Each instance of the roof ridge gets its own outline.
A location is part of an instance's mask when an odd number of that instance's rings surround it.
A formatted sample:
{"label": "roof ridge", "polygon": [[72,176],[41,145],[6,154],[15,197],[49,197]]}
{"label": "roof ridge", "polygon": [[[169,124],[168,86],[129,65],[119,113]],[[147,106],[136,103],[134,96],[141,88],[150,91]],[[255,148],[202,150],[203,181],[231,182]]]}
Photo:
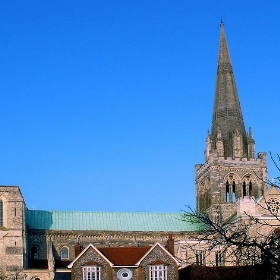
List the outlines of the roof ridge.
{"label": "roof ridge", "polygon": [[159,212],[141,211],[99,211],[81,210],[51,210],[33,209],[27,209],[27,211],[34,212],[63,212],[74,213],[72,212],[79,213],[131,213],[136,214],[134,213],[145,214],[182,214],[182,212]]}

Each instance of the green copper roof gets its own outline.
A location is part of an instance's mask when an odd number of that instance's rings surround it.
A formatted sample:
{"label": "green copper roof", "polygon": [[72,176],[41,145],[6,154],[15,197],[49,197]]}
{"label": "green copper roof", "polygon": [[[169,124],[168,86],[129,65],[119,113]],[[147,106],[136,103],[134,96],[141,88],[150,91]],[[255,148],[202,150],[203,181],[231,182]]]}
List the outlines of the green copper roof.
{"label": "green copper roof", "polygon": [[27,210],[26,217],[27,226],[31,229],[50,230],[84,230],[129,231],[163,231],[172,232],[191,231],[195,231],[199,229],[199,225],[197,223],[193,223],[182,221],[182,213],[164,213],[116,212],[85,212],[61,211]]}

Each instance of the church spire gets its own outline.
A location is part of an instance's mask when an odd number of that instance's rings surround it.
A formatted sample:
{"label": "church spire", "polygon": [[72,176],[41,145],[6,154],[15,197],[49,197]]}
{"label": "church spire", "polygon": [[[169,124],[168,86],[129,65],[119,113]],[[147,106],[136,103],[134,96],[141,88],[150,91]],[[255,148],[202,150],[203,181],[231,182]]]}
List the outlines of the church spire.
{"label": "church spire", "polygon": [[[224,158],[231,157],[233,158],[238,157],[248,157],[247,144],[247,137],[237,90],[236,86],[231,62],[224,29],[224,23],[221,21],[220,28],[220,41],[218,58],[218,62],[216,82],[215,97],[212,121],[211,138],[213,144],[212,149],[216,152],[217,146],[218,138],[222,139],[224,148]],[[236,140],[236,134],[239,138]],[[236,143],[239,141],[238,146]]]}

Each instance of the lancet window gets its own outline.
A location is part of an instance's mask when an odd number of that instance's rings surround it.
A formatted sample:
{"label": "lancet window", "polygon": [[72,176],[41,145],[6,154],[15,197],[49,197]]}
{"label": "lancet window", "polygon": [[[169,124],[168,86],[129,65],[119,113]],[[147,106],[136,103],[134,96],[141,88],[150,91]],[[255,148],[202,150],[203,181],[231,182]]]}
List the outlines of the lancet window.
{"label": "lancet window", "polygon": [[246,196],[252,196],[253,189],[253,185],[252,181],[250,177],[250,175],[246,175],[246,176],[242,184],[242,193],[243,197]]}
{"label": "lancet window", "polygon": [[236,185],[235,181],[231,175],[229,179],[229,180],[226,181],[226,202],[236,202]]}

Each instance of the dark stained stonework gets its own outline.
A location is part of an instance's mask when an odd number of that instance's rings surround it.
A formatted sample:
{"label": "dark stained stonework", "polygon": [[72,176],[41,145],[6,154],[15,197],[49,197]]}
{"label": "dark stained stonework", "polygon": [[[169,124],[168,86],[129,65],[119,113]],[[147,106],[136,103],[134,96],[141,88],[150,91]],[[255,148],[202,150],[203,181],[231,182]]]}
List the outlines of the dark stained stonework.
{"label": "dark stained stonework", "polygon": [[244,158],[248,158],[248,144],[247,137],[237,90],[228,48],[225,35],[223,22],[221,23],[220,40],[219,54],[217,71],[216,84],[215,99],[213,112],[212,127],[210,138],[211,138],[213,150],[217,149],[217,141],[218,133],[220,132],[224,147],[224,158],[234,157],[234,137],[236,133],[240,133],[242,137],[242,149],[241,153]]}

